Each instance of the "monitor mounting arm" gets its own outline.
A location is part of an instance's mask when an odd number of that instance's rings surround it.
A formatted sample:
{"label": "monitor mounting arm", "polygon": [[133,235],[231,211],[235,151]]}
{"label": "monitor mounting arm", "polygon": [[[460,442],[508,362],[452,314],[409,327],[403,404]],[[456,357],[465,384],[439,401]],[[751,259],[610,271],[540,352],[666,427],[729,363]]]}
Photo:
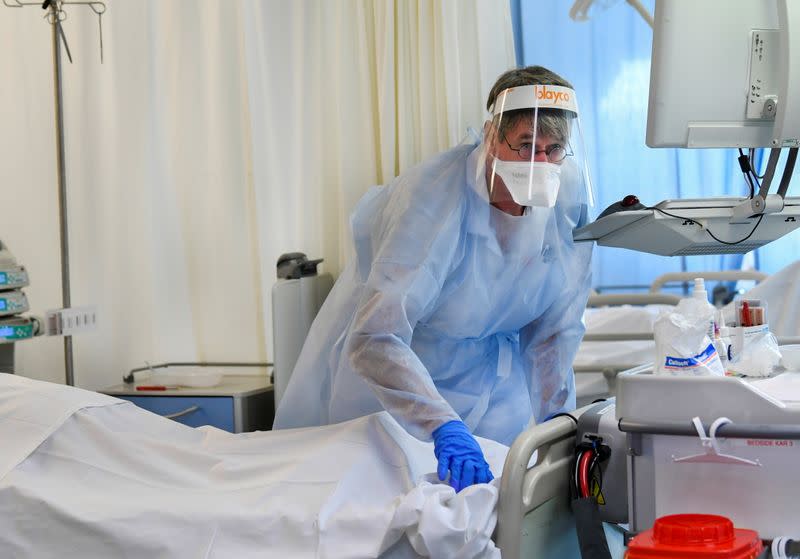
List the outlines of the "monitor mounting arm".
{"label": "monitor mounting arm", "polygon": [[734,208],[730,223],[740,223],[758,215],[781,212],[784,207],[784,199],[791,179],[798,153],[798,147],[790,148],[778,188],[777,194],[768,194],[773,179],[781,152],[780,148],[771,148],[766,171],[759,191],[756,195]]}

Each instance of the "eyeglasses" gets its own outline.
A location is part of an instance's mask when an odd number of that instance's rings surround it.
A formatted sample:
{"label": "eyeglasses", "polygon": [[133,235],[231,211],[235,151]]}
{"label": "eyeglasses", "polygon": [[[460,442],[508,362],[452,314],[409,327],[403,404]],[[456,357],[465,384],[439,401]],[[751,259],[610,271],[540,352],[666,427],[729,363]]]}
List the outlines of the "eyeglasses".
{"label": "eyeglasses", "polygon": [[571,149],[560,144],[553,144],[548,146],[542,150],[534,150],[534,145],[529,142],[522,143],[518,148],[511,146],[506,137],[502,135],[504,141],[512,151],[516,152],[521,160],[532,160],[535,155],[539,153],[545,153],[549,163],[558,163],[564,160],[566,157],[575,155]]}

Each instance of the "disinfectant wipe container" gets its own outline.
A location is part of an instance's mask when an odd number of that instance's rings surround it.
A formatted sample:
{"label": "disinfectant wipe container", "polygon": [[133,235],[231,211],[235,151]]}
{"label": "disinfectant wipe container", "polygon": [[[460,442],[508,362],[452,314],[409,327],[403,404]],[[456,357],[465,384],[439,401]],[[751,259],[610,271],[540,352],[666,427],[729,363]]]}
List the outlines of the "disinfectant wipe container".
{"label": "disinfectant wipe container", "polygon": [[684,375],[702,376],[707,375],[724,375],[724,370],[713,342],[709,337],[709,325],[714,320],[714,310],[707,302],[694,298],[688,298],[680,301],[676,308],[662,311],[654,325],[654,336],[656,345],[655,374]]}

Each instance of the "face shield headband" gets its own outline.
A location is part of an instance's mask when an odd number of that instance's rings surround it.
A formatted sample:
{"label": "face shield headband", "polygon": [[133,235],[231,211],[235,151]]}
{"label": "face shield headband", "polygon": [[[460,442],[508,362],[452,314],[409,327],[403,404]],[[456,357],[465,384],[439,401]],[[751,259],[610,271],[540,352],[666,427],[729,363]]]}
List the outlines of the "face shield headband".
{"label": "face shield headband", "polygon": [[[511,199],[520,206],[554,207],[561,185],[567,176],[574,182],[576,174],[586,193],[590,191],[583,153],[583,145],[578,118],[578,108],[574,89],[552,85],[532,85],[506,89],[499,94],[492,108],[492,133],[484,154],[488,158],[487,183],[492,203]],[[581,197],[591,203],[590,196]],[[573,150],[577,143],[581,150]]]}

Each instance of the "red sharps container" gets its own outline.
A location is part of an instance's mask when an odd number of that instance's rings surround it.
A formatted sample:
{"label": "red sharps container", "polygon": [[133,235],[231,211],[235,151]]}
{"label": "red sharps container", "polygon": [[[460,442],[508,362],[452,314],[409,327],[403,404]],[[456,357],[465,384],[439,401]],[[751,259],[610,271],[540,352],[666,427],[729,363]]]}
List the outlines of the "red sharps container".
{"label": "red sharps container", "polygon": [[722,516],[699,514],[677,514],[658,518],[652,528],[637,535],[630,540],[624,559],[691,559],[695,558],[716,559],[756,559],[763,552],[763,545],[756,531],[744,529],[736,529],[728,518]]}

